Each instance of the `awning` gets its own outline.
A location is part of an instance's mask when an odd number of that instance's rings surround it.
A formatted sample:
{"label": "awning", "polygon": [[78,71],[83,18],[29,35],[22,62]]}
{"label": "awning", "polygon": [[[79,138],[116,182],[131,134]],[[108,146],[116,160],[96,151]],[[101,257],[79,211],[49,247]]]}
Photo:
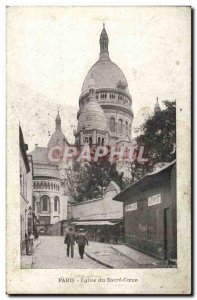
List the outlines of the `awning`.
{"label": "awning", "polygon": [[93,226],[100,225],[107,225],[112,226],[118,224],[119,222],[114,223],[107,221],[84,221],[80,222],[73,222],[70,224],[77,225],[81,225],[85,226],[86,224],[86,226],[91,225],[95,225]]}

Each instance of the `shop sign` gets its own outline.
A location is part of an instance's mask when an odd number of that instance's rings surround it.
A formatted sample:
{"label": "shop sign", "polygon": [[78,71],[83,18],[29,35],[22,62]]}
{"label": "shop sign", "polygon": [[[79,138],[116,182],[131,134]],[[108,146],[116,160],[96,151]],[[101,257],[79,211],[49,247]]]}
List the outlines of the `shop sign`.
{"label": "shop sign", "polygon": [[125,211],[127,211],[137,210],[137,202],[134,203],[127,205],[126,204]]}
{"label": "shop sign", "polygon": [[148,198],[148,206],[151,206],[156,205],[161,203],[161,194],[159,194],[149,197]]}

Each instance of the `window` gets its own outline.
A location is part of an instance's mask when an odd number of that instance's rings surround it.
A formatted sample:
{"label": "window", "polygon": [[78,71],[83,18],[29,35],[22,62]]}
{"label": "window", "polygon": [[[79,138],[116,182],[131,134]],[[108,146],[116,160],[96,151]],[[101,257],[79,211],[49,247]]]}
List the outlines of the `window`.
{"label": "window", "polygon": [[122,133],[122,123],[123,123],[122,119],[119,119],[118,122],[118,132],[121,133]]}
{"label": "window", "polygon": [[56,196],[54,199],[54,210],[55,212],[59,212],[59,198]]}
{"label": "window", "polygon": [[107,94],[101,94],[101,99],[107,98]]}
{"label": "window", "polygon": [[98,145],[100,145],[100,137],[98,137]]}
{"label": "window", "polygon": [[92,143],[92,137],[89,137],[89,144],[91,147]]}
{"label": "window", "polygon": [[115,118],[111,117],[110,120],[110,130],[111,132],[115,132]]}
{"label": "window", "polygon": [[104,138],[102,138],[102,146],[104,146]]}
{"label": "window", "polygon": [[128,122],[126,120],[125,124],[126,134],[128,131]]}
{"label": "window", "polygon": [[50,199],[47,195],[43,195],[45,196],[42,196],[40,200],[41,202],[41,208],[42,212],[48,212],[49,214],[50,208],[49,210],[50,206]]}
{"label": "window", "polygon": [[88,137],[85,137],[85,143],[88,143]]}
{"label": "window", "polygon": [[115,99],[115,94],[110,94],[110,99]]}
{"label": "window", "polygon": [[43,201],[43,211],[48,211],[48,202],[47,198],[44,198]]}

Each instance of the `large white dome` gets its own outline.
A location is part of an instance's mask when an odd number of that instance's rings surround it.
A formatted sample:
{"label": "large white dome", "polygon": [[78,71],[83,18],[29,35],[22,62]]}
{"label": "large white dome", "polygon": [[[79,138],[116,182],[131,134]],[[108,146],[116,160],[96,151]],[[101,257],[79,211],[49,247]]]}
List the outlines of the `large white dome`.
{"label": "large white dome", "polygon": [[121,87],[121,89],[125,90],[125,92],[129,93],[127,81],[121,69],[114,63],[110,60],[105,60],[99,59],[91,68],[85,78],[82,88],[82,94],[88,92],[89,87],[91,79],[92,75],[93,76],[95,83],[96,89],[101,89],[105,88],[116,89]]}

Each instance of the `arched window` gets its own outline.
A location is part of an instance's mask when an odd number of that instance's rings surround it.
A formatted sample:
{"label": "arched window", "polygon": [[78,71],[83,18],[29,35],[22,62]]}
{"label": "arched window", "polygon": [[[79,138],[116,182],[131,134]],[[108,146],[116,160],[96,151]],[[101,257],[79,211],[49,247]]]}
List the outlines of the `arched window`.
{"label": "arched window", "polygon": [[100,137],[98,137],[98,145],[100,145]]}
{"label": "arched window", "polygon": [[41,206],[41,212],[48,213],[50,212],[50,200],[49,196],[45,195],[43,195],[40,200]]}
{"label": "arched window", "polygon": [[58,212],[59,214],[59,198],[56,196],[54,199],[54,212]]}
{"label": "arched window", "polygon": [[85,137],[85,143],[88,143],[88,137]]}
{"label": "arched window", "polygon": [[102,146],[104,146],[104,138],[102,138]]}
{"label": "arched window", "polygon": [[111,132],[115,132],[115,118],[111,117],[110,120],[110,130]]}
{"label": "arched window", "polygon": [[91,147],[92,143],[92,137],[89,137],[89,144]]}
{"label": "arched window", "polygon": [[122,122],[123,123],[122,119],[119,119],[118,122],[118,132],[121,133],[122,133],[122,128],[123,130],[122,126],[123,128],[122,124],[123,126]]}
{"label": "arched window", "polygon": [[128,123],[129,122],[125,121],[125,126],[126,134],[128,131]]}

